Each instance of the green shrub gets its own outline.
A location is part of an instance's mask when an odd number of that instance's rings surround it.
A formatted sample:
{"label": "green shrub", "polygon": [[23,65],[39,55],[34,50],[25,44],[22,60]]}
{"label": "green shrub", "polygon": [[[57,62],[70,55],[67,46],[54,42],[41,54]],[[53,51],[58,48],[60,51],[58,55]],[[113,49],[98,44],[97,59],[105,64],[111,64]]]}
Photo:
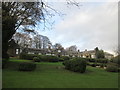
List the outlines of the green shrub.
{"label": "green shrub", "polygon": [[82,59],[78,58],[74,59],[64,61],[63,65],[65,65],[65,69],[66,69],[76,72],[84,73],[86,69],[86,61]]}
{"label": "green shrub", "polygon": [[65,62],[65,60],[69,60],[71,58],[67,56],[62,56],[59,58],[62,58]]}
{"label": "green shrub", "polygon": [[38,57],[34,57],[33,60],[35,62],[40,62],[42,60]]}
{"label": "green shrub", "polygon": [[108,59],[97,59],[95,60],[99,63],[107,63],[108,61]]}
{"label": "green shrub", "polygon": [[91,64],[92,67],[96,67],[96,64],[94,63]]}
{"label": "green shrub", "polygon": [[86,58],[85,57],[86,61],[91,62],[96,62],[96,59],[92,58]]}
{"label": "green shrub", "polygon": [[31,54],[21,53],[19,57],[20,59],[33,60],[33,58],[39,56],[36,54]]}
{"label": "green shrub", "polygon": [[105,67],[105,64],[102,63],[98,65],[102,68]]}
{"label": "green shrub", "polygon": [[36,66],[36,64],[35,63],[25,62],[24,63],[20,63],[19,67],[19,71],[31,71],[35,70]]}
{"label": "green shrub", "polygon": [[108,63],[106,69],[106,71],[111,72],[118,72],[119,71],[118,66],[117,64],[113,63]]}
{"label": "green shrub", "polygon": [[108,61],[108,59],[100,59],[90,58],[86,58],[86,61],[91,62],[103,63],[107,63]]}
{"label": "green shrub", "polygon": [[42,61],[47,62],[58,62],[59,60],[60,59],[56,56],[48,55],[42,55],[41,57]]}
{"label": "green shrub", "polygon": [[58,62],[59,60],[60,59],[56,56],[45,56],[47,57],[47,61],[52,62]]}
{"label": "green shrub", "polygon": [[59,58],[59,61],[62,62],[65,60],[63,58]]}

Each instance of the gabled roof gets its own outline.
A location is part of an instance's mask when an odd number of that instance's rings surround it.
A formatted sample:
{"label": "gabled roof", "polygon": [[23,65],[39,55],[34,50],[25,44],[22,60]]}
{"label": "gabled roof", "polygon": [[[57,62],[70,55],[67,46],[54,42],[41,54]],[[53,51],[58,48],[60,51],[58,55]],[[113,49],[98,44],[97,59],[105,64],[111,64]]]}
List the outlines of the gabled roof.
{"label": "gabled roof", "polygon": [[16,43],[15,42],[13,38],[9,43],[9,48],[20,48],[20,46]]}

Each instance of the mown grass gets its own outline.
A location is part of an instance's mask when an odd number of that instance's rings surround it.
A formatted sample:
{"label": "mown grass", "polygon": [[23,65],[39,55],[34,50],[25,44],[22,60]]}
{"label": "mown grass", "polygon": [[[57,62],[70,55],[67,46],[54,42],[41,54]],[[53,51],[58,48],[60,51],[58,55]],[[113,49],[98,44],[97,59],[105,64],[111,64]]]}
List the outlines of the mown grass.
{"label": "mown grass", "polygon": [[87,66],[87,70],[84,74],[72,72],[64,69],[64,67],[61,62],[55,63],[44,62],[36,63],[37,65],[37,67],[35,71],[29,72],[18,71],[18,66],[20,62],[32,62],[29,60],[11,59],[8,63],[5,69],[3,69],[3,88],[118,88],[118,73],[114,73],[105,71],[104,69],[92,67]]}

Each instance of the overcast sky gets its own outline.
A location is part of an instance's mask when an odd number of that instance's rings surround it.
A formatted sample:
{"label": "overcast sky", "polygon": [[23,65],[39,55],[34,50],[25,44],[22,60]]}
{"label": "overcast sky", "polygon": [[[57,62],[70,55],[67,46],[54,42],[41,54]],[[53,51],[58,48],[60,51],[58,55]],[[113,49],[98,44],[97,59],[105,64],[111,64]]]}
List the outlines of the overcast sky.
{"label": "overcast sky", "polygon": [[67,7],[65,3],[61,2],[53,2],[49,4],[51,4],[53,8],[58,9],[56,10],[60,11],[66,15],[62,17],[55,16],[54,18],[55,22],[54,28],[51,30],[44,30],[46,31],[39,30],[40,34],[44,35],[49,37],[50,40],[53,44],[58,43],[62,44],[65,48],[70,46],[72,45],[76,45],[80,51],[84,51],[85,49],[92,50],[96,47],[100,47],[98,48],[112,53],[117,45],[118,41],[118,6],[117,2],[84,2],[80,3],[80,9],[74,6],[72,7]]}

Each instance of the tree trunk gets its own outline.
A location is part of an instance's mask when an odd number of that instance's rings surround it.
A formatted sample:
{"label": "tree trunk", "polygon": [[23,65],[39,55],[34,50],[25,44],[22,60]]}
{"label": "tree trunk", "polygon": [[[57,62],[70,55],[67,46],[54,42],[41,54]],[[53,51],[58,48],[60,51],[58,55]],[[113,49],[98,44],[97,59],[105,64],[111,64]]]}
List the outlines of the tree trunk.
{"label": "tree trunk", "polygon": [[4,19],[4,18],[3,16],[2,25],[2,58],[9,59],[9,55],[7,53],[8,49],[9,41],[12,37],[15,32],[15,25],[14,20],[10,19]]}

